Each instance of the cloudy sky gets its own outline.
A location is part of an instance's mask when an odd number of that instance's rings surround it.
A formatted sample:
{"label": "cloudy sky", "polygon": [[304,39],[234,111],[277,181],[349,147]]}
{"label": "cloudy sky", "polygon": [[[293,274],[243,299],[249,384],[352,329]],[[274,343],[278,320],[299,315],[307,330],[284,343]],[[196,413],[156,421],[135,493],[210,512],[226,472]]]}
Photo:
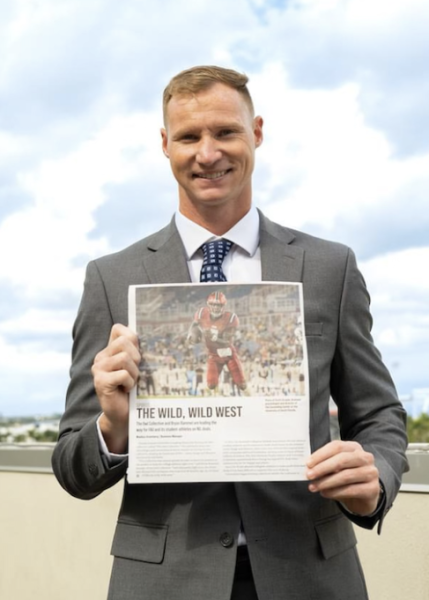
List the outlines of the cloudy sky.
{"label": "cloudy sky", "polygon": [[255,203],[274,221],[353,246],[371,293],[375,339],[402,395],[429,385],[429,62],[429,3],[425,0],[131,0],[2,0],[0,23],[0,327],[0,411],[5,415],[38,414],[62,410],[70,360],[71,329],[80,299],[86,263],[93,258],[118,249],[163,226],[175,209],[177,192],[160,144],[161,94],[171,75],[194,64],[220,64],[248,73],[257,111],[265,120],[265,142],[258,152],[254,188]]}

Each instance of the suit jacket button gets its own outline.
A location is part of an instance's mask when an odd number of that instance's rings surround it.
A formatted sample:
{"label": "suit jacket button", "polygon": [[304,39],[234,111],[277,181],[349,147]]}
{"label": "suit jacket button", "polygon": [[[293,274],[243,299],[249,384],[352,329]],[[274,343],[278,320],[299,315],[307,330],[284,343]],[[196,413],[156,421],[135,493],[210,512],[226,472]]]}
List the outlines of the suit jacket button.
{"label": "suit jacket button", "polygon": [[99,471],[97,465],[93,464],[90,464],[88,469],[91,475],[96,476],[97,476]]}
{"label": "suit jacket button", "polygon": [[221,534],[219,539],[222,546],[226,548],[228,548],[232,546],[234,542],[234,538],[233,537],[230,533],[226,532],[225,532]]}

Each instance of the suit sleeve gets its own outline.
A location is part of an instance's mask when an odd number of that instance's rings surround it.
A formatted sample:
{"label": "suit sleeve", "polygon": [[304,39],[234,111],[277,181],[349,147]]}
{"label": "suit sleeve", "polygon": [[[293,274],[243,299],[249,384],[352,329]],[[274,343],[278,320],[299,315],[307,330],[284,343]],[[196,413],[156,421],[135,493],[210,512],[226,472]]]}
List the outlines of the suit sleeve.
{"label": "suit sleeve", "polygon": [[357,267],[354,254],[349,250],[345,271],[339,314],[337,345],[331,371],[331,394],[337,404],[342,439],[358,441],[368,452],[373,454],[385,492],[385,496],[379,509],[372,517],[364,518],[346,513],[349,518],[361,527],[372,528],[380,520],[380,525],[386,513],[390,508],[399,490],[402,473],[408,469],[405,452],[407,444],[405,423],[406,414],[398,399],[394,384],[373,341],[371,334],[372,320],[369,309],[370,301],[363,277]]}
{"label": "suit sleeve", "polygon": [[70,372],[70,382],[67,393],[65,412],[61,420],[59,438],[52,457],[53,470],[62,487],[73,496],[84,499],[91,499],[113,485],[124,476],[128,462],[126,458],[110,467],[107,459],[101,452],[96,424],[101,408],[94,388],[91,369],[95,355],[107,346],[113,321],[106,292],[102,278],[95,262],[90,262],[87,268],[83,295],[73,330],[72,366]]}

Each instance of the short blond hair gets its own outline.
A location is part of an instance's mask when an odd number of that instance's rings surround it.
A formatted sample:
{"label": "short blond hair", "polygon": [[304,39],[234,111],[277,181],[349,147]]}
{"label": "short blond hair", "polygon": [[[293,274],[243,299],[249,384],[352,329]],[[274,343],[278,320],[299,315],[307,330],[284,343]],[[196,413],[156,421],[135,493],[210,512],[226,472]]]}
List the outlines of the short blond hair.
{"label": "short blond hair", "polygon": [[247,76],[234,70],[216,66],[196,66],[182,71],[172,78],[163,93],[163,109],[164,123],[166,123],[167,108],[169,102],[173,96],[180,95],[193,95],[208,89],[216,83],[221,83],[232,88],[237,90],[243,97],[250,110],[252,117],[254,116],[254,108],[252,99],[247,86],[248,80]]}

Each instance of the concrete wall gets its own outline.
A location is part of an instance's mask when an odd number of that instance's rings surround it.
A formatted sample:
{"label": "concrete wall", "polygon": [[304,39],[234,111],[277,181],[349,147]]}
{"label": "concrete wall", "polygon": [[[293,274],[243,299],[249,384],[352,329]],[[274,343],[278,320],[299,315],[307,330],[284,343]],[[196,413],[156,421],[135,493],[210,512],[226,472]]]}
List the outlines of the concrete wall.
{"label": "concrete wall", "polygon": [[[71,498],[61,489],[52,474],[0,472],[0,599],[5,600],[105,600],[111,564],[110,546],[122,489],[121,483],[95,500],[84,502]],[[382,535],[361,530],[357,531],[361,558],[366,575],[371,600],[426,600],[429,596],[429,494],[401,493],[384,523]]]}
{"label": "concrete wall", "polygon": [[429,493],[418,493],[400,492],[390,513],[386,516],[380,537],[374,532],[356,528],[356,532],[358,539],[358,547],[367,582],[370,600],[429,600]]}
{"label": "concrete wall", "polygon": [[8,600],[105,600],[111,563],[110,546],[121,494],[120,485],[88,503],[68,496],[60,487],[53,475],[15,472],[0,472],[0,599]]}

